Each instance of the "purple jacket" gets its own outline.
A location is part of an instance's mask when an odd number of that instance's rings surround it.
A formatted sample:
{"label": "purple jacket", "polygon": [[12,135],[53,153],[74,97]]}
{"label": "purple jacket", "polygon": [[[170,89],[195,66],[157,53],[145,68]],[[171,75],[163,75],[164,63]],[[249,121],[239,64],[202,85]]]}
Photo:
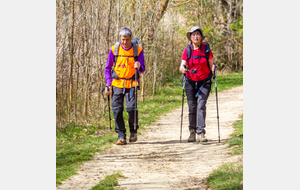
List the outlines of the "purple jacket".
{"label": "purple jacket", "polygon": [[[111,72],[113,65],[114,57],[114,53],[110,48],[109,56],[108,54],[107,64],[105,68],[105,74],[106,84],[107,86],[111,86],[112,80],[111,76]],[[138,73],[143,73],[145,70],[145,66],[144,59],[143,50],[142,50],[139,55],[138,58],[139,63],[140,61],[140,70],[139,68]],[[120,44],[122,48],[126,51],[130,50],[132,46],[132,43],[131,46],[129,49],[125,49],[122,45],[123,44]]]}

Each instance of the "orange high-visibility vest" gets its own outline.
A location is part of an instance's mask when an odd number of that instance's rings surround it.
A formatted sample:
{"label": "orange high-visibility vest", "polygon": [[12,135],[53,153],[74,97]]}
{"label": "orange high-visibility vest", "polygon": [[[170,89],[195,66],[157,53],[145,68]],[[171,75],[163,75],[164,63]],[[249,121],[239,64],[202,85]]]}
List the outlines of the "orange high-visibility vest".
{"label": "orange high-visibility vest", "polygon": [[[134,78],[132,79],[135,73],[134,62],[135,62],[134,59],[133,54],[134,56],[133,50],[133,46],[127,51],[123,49],[121,45],[120,44],[118,55],[119,55],[115,64],[114,70],[120,79],[113,78],[112,85],[113,86],[120,88],[124,88],[122,87],[128,88],[135,87],[135,83]],[[138,48],[138,56],[142,50],[142,49],[139,45]],[[114,51],[115,45],[113,45],[111,49],[112,51],[113,53]],[[130,57],[122,57],[124,56],[132,56]],[[139,84],[137,81],[137,86],[139,86]]]}

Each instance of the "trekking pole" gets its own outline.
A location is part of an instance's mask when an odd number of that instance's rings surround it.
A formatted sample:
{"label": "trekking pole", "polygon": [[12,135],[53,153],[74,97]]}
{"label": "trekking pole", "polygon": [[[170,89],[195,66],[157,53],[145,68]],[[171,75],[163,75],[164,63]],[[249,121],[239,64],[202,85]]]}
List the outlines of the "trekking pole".
{"label": "trekking pole", "polygon": [[134,130],[136,130],[137,122],[137,67],[135,70],[135,102],[134,117]]}
{"label": "trekking pole", "polygon": [[[108,100],[108,104],[109,118],[110,126],[110,130],[112,130],[111,125],[111,121],[110,108],[110,95],[107,96]],[[101,90],[102,93],[105,89],[105,88],[104,86]],[[105,86],[107,87],[107,91],[109,91],[109,86]]]}
{"label": "trekking pole", "polygon": [[[180,142],[181,144],[182,134],[182,128],[183,116],[183,112],[184,98],[185,97],[184,94],[184,85],[183,83],[183,87],[182,102],[182,108],[181,117],[181,121],[180,136]],[[185,74],[182,76],[185,77]]]}
{"label": "trekking pole", "polygon": [[216,62],[212,63],[215,65],[214,75],[215,83],[216,97],[216,102],[217,114],[218,126],[218,130],[219,144],[220,142],[220,137],[219,122],[219,118],[218,107],[218,103],[217,88],[217,80],[216,76],[217,72],[217,67],[215,63]]}
{"label": "trekking pole", "polygon": [[[185,79],[186,75],[187,74],[183,74],[182,82],[183,86],[182,102],[182,106],[181,119],[180,135],[180,142],[181,144],[182,134],[182,128],[183,116],[183,112],[184,98],[185,97],[184,94],[184,90],[185,82],[183,85],[183,80]],[[184,68],[188,70],[185,64],[184,67]]]}

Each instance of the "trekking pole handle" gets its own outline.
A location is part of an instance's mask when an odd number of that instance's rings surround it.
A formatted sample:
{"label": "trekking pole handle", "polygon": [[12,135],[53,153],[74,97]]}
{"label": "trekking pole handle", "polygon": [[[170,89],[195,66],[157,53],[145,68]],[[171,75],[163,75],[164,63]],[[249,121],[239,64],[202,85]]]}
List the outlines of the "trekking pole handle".
{"label": "trekking pole handle", "polygon": [[188,73],[189,71],[189,70],[186,65],[183,65],[184,68],[187,69]]}
{"label": "trekking pole handle", "polygon": [[218,68],[215,62],[212,64],[215,66],[213,79],[217,78],[216,77],[217,72],[217,68]]}
{"label": "trekking pole handle", "polygon": [[216,77],[217,72],[217,68],[218,68],[215,62],[213,64],[215,67],[214,74]]}
{"label": "trekking pole handle", "polygon": [[105,89],[105,87],[107,88],[107,91],[109,91],[109,86],[108,86],[104,86],[101,90],[102,93]]}

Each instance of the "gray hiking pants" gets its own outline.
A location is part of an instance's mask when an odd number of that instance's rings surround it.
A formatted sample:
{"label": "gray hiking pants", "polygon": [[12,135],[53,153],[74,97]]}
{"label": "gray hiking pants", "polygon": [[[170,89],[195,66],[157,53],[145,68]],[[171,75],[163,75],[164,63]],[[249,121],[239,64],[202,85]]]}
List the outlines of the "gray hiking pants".
{"label": "gray hiking pants", "polygon": [[[189,110],[189,130],[195,130],[197,134],[203,133],[205,134],[206,133],[204,128],[206,127],[205,121],[206,117],[206,105],[210,90],[211,90],[211,84],[212,84],[211,80],[206,80],[201,91],[199,91],[200,87],[201,87],[204,81],[200,81],[196,82],[188,80],[187,80],[185,84],[185,91],[186,93]],[[196,98],[195,96],[199,90],[198,98],[197,96]]]}
{"label": "gray hiking pants", "polygon": [[139,128],[138,124],[135,131],[134,128],[134,114],[135,102],[135,98],[134,94],[135,90],[136,89],[132,88],[132,96],[130,99],[130,89],[126,88],[125,90],[125,94],[123,94],[123,88],[118,88],[113,86],[112,89],[112,103],[111,101],[115,122],[115,130],[118,134],[118,138],[126,138],[126,130],[124,121],[123,117],[124,103],[124,97],[125,99],[126,106],[126,110],[128,113],[129,118],[128,121],[129,125],[130,133],[137,133],[137,129]]}

